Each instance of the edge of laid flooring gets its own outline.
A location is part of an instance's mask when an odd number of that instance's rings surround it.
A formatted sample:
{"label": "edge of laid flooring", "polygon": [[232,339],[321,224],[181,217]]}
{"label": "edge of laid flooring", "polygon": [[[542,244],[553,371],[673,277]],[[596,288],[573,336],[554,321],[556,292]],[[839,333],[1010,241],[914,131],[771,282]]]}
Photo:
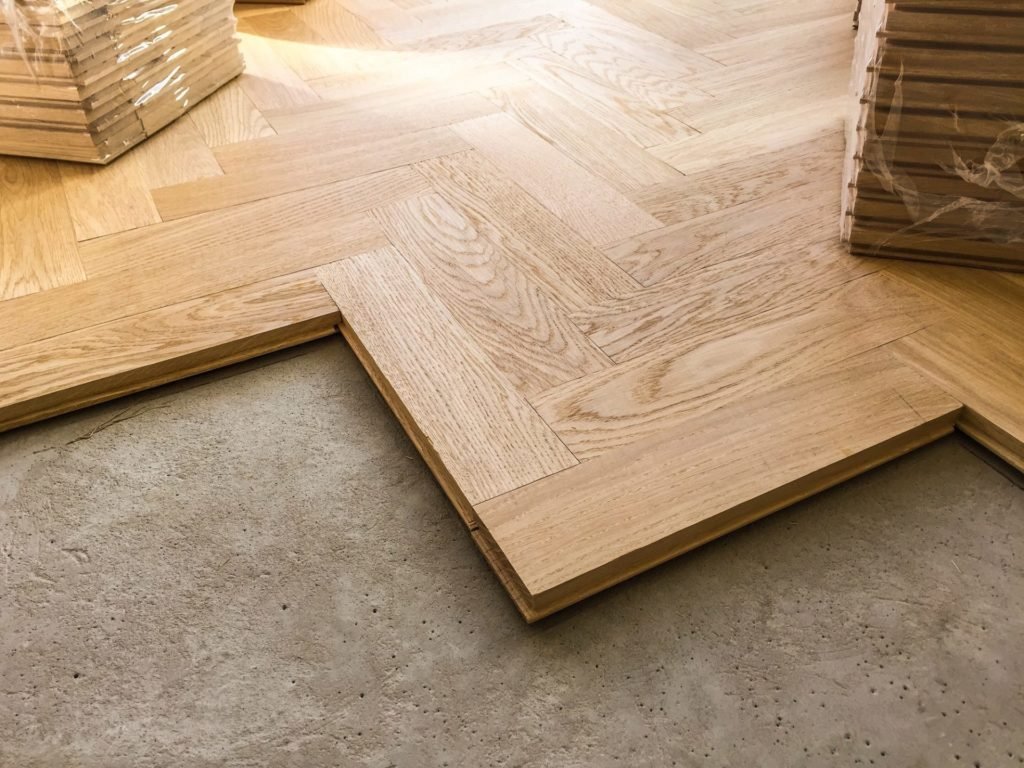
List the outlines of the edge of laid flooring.
{"label": "edge of laid flooring", "polygon": [[479,521],[470,503],[456,483],[427,438],[418,427],[408,410],[351,327],[343,322],[337,327],[372,381],[425,462],[468,530],[483,557],[511,598],[515,606],[527,622],[532,623],[545,616],[531,608],[528,594],[516,578],[511,568],[499,549],[480,527]]}
{"label": "edge of laid flooring", "polygon": [[[751,503],[735,507],[697,525],[665,538],[629,555],[628,559],[612,561],[603,566],[600,570],[563,585],[557,593],[547,598],[543,595],[531,597],[516,579],[501,579],[517,604],[524,603],[526,607],[519,609],[530,623],[551,615],[761,519],[898,458],[954,432],[955,414],[943,419],[924,424],[798,480],[780,487]],[[485,556],[503,561],[500,551],[482,526],[473,534],[482,550],[485,546],[495,551]]]}
{"label": "edge of laid flooring", "polygon": [[1024,472],[1024,444],[1008,432],[1000,427],[992,421],[983,417],[968,404],[964,408],[956,425],[959,430],[1019,471]]}
{"label": "edge of laid flooring", "polygon": [[15,428],[298,345],[336,333],[339,313],[319,284],[300,274],[257,283],[88,328],[0,352],[0,379],[5,379],[6,401],[0,396],[0,433]]}

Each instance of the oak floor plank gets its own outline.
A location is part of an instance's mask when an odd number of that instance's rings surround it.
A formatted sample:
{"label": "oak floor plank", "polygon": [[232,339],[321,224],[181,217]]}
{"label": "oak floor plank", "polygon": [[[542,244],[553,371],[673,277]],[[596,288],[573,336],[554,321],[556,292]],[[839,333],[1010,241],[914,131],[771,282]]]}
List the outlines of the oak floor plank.
{"label": "oak floor plank", "polygon": [[551,91],[534,85],[522,85],[491,90],[489,94],[503,109],[572,159],[622,192],[632,192],[655,185],[670,185],[683,179],[682,174],[649,154],[617,132],[608,128]]}
{"label": "oak floor plank", "polygon": [[90,405],[332,333],[340,317],[336,307],[312,272],[302,272],[240,287],[93,326],[0,352],[0,429],[10,429],[21,424]]}
{"label": "oak floor plank", "polygon": [[[475,504],[577,464],[570,453],[431,292],[404,258],[392,249],[382,249],[321,268],[318,275],[340,308],[346,326],[356,337],[471,504]],[[396,305],[403,308],[399,313],[390,312]]]}
{"label": "oak floor plank", "polygon": [[245,69],[239,79],[240,85],[256,107],[262,111],[287,109],[315,104],[320,101],[319,95],[275,53],[270,43],[256,34],[240,32],[239,43],[245,62]]}
{"label": "oak floor plank", "polygon": [[[709,12],[710,4],[692,2],[687,4],[677,3],[668,8],[650,0],[588,0],[588,4],[685,47],[691,48],[731,39],[729,24]],[[690,12],[687,6],[695,10]]]}
{"label": "oak floor plank", "polygon": [[257,150],[252,152],[246,143],[240,153],[232,148],[225,148],[223,156],[231,169],[226,175],[154,190],[153,197],[164,221],[227,208],[277,195],[346,180],[467,149],[469,145],[446,127],[405,135],[370,143],[351,145],[343,141],[288,156],[268,156]]}
{"label": "oak floor plank", "polygon": [[653,110],[668,111],[704,94],[686,82],[686,70],[677,69],[677,61],[662,62],[655,56],[642,56],[638,51],[580,29],[573,28],[539,34],[538,40],[557,55],[575,64],[580,70],[588,72],[619,90],[632,96]]}
{"label": "oak floor plank", "polygon": [[188,114],[188,119],[193,122],[209,147],[213,147],[275,135],[275,131],[247,95],[240,82],[236,80],[226,85],[194,107]]}
{"label": "oak floor plank", "polygon": [[790,244],[795,245],[823,240],[835,231],[840,212],[840,189],[833,179],[821,179],[811,175],[803,182],[770,196],[637,236],[604,250],[607,255],[644,285],[652,285],[667,279],[750,253]]}
{"label": "oak floor plank", "polygon": [[745,158],[711,170],[679,177],[674,181],[652,185],[629,193],[631,199],[666,225],[675,225],[722,210],[778,194],[820,176],[821,167],[838,167],[841,162],[845,138],[842,131],[835,131],[771,154],[749,159]]}
{"label": "oak floor plank", "polygon": [[[258,36],[266,41],[276,56],[302,79],[307,81],[330,76],[348,75],[372,65],[372,52],[360,55],[364,48],[375,35],[368,26],[365,31],[368,39],[355,41],[353,46],[333,47],[319,31],[300,18],[294,6],[267,13],[246,17],[238,21],[238,31]],[[331,34],[330,30],[324,30],[324,34]]]}
{"label": "oak floor plank", "polygon": [[713,132],[681,139],[651,148],[652,154],[686,174],[708,170],[740,159],[753,157],[785,149],[835,131],[842,128],[846,96],[838,96],[832,99],[782,113],[740,122]]}
{"label": "oak floor plank", "polygon": [[[57,163],[2,156],[0,160],[0,302],[85,280],[86,274],[77,251],[72,221]],[[0,325],[3,336],[9,331],[5,326]]]}
{"label": "oak floor plank", "polygon": [[60,167],[77,238],[82,241],[160,222],[160,214],[151,196],[151,190],[163,186],[222,175],[220,167],[196,126],[189,119],[177,120],[108,166],[93,166],[75,163],[63,163]]}
{"label": "oak floor plank", "polygon": [[[96,239],[82,245],[82,257],[91,274],[89,281],[55,289],[51,300],[41,301],[35,295],[0,303],[0,326],[10,330],[0,337],[0,348],[13,347],[224,290],[317,266],[384,245],[386,241],[377,224],[362,210],[426,191],[423,178],[405,167],[363,178],[285,195],[233,208]],[[33,323],[18,322],[23,317],[33,317]]]}
{"label": "oak floor plank", "polygon": [[412,198],[373,211],[373,215],[391,242],[415,268],[433,295],[442,303],[517,390],[527,397],[561,383],[607,368],[612,362],[572,323],[562,308],[531,280],[499,246],[481,235],[467,218],[437,194]]}
{"label": "oak floor plank", "polygon": [[461,211],[478,231],[503,248],[524,272],[567,310],[577,310],[631,293],[641,286],[599,251],[563,225],[557,218],[523,190],[504,176],[498,168],[473,150],[420,163],[416,167],[444,197]]}
{"label": "oak floor plank", "polygon": [[876,262],[849,256],[833,236],[818,242],[796,247],[787,245],[712,265],[644,289],[624,298],[581,310],[574,316],[578,325],[616,362],[631,359],[652,350],[661,349],[709,334],[720,335],[728,328],[740,329],[754,317],[768,317],[762,313],[773,312],[780,316],[796,312],[803,301],[824,299],[830,291],[849,281],[882,269]]}
{"label": "oak floor plank", "polygon": [[550,89],[588,113],[595,119],[621,134],[641,147],[648,147],[695,135],[697,131],[666,112],[654,109],[632,95],[620,90],[596,74],[549,50],[523,53],[512,62],[514,66],[540,85]]}
{"label": "oak floor plank", "polygon": [[548,32],[556,31],[568,27],[563,19],[548,13],[534,17],[507,21],[465,31],[458,31],[418,40],[406,45],[409,49],[419,51],[460,51],[503,43],[509,43]]}
{"label": "oak floor plank", "polygon": [[959,423],[960,428],[1019,470],[1024,471],[1024,409],[1021,405],[1024,394],[1024,368],[1019,364],[1024,357],[1024,345],[1017,330],[1013,329],[1004,332],[993,330],[983,334],[956,321],[936,324],[891,344],[890,348],[901,360],[916,367],[965,404],[965,413]]}
{"label": "oak floor plank", "polygon": [[[481,528],[500,549],[516,574],[535,619],[767,514],[951,431],[961,406],[883,349],[872,351],[734,405],[717,410],[476,506]],[[910,403],[921,403],[921,413]]]}
{"label": "oak floor plank", "polygon": [[285,152],[301,150],[315,142],[338,142],[365,143],[444,126],[495,113],[499,108],[479,93],[442,93],[417,87],[412,89],[400,89],[340,103],[331,101],[321,102],[314,108],[269,115],[268,119],[277,131],[288,136],[220,151],[217,156],[225,168],[240,168],[251,159],[247,148],[252,147],[267,151]]}
{"label": "oak floor plank", "polygon": [[383,40],[367,21],[347,8],[345,0],[315,0],[295,6],[292,10],[297,18],[316,32],[317,36],[324,40],[330,47],[373,51],[386,47]]}
{"label": "oak floor plank", "polygon": [[496,115],[456,124],[452,129],[462,138],[590,243],[597,245],[616,241],[662,226],[659,222],[610,186],[593,176],[520,123],[505,115]]}
{"label": "oak floor plank", "polygon": [[530,398],[539,413],[580,460],[586,460],[635,441],[645,439],[697,415],[749,398],[788,381],[814,375],[817,371],[913,333],[944,318],[933,304],[893,284],[893,279],[880,273],[846,283],[822,300],[803,303],[790,315],[778,316],[771,311],[753,317],[736,330],[724,325],[722,335],[707,334],[663,349],[654,350],[592,376],[577,379]]}

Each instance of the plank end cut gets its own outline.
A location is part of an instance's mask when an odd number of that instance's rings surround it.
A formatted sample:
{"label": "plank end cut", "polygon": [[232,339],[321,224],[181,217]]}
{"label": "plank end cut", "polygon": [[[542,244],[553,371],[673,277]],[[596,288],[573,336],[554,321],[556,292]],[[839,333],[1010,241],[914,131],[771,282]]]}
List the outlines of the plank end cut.
{"label": "plank end cut", "polygon": [[502,572],[513,576],[505,582],[528,621],[540,619],[641,572],[950,433],[963,406],[885,349],[877,349],[830,367],[816,375],[704,415],[652,437],[624,447],[476,506],[479,536],[501,562]]}

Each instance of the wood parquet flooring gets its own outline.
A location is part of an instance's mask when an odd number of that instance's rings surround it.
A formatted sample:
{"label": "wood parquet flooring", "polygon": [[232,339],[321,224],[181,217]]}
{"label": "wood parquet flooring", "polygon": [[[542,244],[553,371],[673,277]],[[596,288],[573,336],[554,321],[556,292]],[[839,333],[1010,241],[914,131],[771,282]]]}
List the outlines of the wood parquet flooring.
{"label": "wood parquet flooring", "polygon": [[537,619],[725,533],[959,428],[1024,469],[1024,340],[1024,279],[1020,275],[851,257],[837,242],[844,120],[852,49],[851,0],[311,0],[305,6],[236,6],[247,72],[183,118],[105,169],[0,157],[0,430],[19,425],[341,330],[426,460],[524,617]]}

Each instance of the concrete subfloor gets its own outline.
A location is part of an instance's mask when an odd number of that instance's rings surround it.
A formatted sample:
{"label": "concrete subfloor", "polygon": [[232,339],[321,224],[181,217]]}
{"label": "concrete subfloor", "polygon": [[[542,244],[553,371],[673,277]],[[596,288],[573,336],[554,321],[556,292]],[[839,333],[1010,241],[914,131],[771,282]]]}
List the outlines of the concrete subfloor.
{"label": "concrete subfloor", "polygon": [[760,522],[532,627],[522,622],[426,469],[349,351],[332,339],[0,436],[0,764],[3,768],[197,766],[832,766],[1003,766],[1024,764],[1024,497],[1015,475],[953,437]]}

